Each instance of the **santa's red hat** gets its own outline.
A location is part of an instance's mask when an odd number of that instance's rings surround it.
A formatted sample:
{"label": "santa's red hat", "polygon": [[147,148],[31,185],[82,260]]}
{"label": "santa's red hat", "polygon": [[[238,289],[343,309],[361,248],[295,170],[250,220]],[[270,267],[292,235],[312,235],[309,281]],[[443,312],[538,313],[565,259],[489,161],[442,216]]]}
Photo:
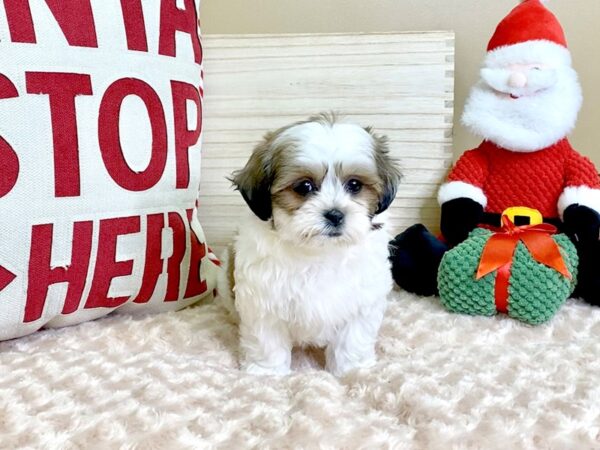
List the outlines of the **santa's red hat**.
{"label": "santa's red hat", "polygon": [[502,66],[509,64],[519,64],[542,63],[553,65],[571,65],[571,58],[564,32],[557,18],[546,8],[544,0],[521,0],[519,5],[514,8],[499,24],[488,45],[485,65],[489,67]]}

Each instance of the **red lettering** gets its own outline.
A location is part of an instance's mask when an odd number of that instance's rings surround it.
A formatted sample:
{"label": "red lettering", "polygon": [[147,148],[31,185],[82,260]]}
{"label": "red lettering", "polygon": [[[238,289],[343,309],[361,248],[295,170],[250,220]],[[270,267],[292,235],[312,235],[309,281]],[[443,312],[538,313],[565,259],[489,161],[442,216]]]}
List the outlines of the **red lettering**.
{"label": "red lettering", "polygon": [[202,63],[203,54],[198,31],[198,18],[194,0],[184,0],[185,9],[179,9],[177,6],[177,0],[162,0],[161,5],[160,28],[159,54],[172,57],[176,56],[176,35],[177,31],[185,32],[190,35],[192,42],[195,61],[198,65]]}
{"label": "red lettering", "polygon": [[[175,81],[171,81],[174,112],[175,142],[176,168],[176,188],[181,189],[185,189],[189,187],[190,174],[189,159],[189,148],[197,143],[201,134],[202,124],[202,106],[199,91],[191,84]],[[196,127],[189,131],[188,124],[187,106],[189,100],[195,104],[197,113]]]}
{"label": "red lettering", "polygon": [[191,225],[193,210],[187,210],[187,214],[190,225],[191,256],[190,261],[190,266],[187,283],[185,294],[184,298],[189,298],[200,295],[207,291],[207,285],[206,280],[202,280],[200,271],[202,260],[206,255],[206,248],[205,243],[200,242]]}
{"label": "red lettering", "polygon": [[9,270],[2,266],[0,266],[0,291],[4,290],[16,277],[16,275]]}
{"label": "red lettering", "polygon": [[48,291],[49,285],[65,282],[69,284],[63,309],[63,314],[73,313],[79,306],[86,280],[92,244],[93,225],[91,221],[74,223],[71,256],[71,264],[67,267],[51,267],[51,257],[53,238],[53,224],[32,226],[32,233],[28,277],[29,277],[25,310],[24,322],[28,323],[39,319],[42,315]]}
{"label": "red lettering", "polygon": [[121,6],[123,14],[125,28],[127,40],[128,49],[136,51],[148,51],[147,36],[146,37],[145,22],[141,0],[121,0]]}
{"label": "red lettering", "polygon": [[[17,181],[19,173],[19,161],[16,153],[8,142],[4,138],[0,137],[0,174],[3,174],[0,178],[0,197],[3,197],[13,189]],[[6,99],[15,98],[19,96],[16,86],[5,76],[0,73],[0,99]]]}
{"label": "red lettering", "polygon": [[[51,267],[54,224],[37,225],[32,228],[28,287],[24,319],[26,323],[35,321],[42,317],[50,285],[61,283],[69,283],[61,314],[71,314],[79,309],[86,282],[92,248],[93,221],[84,221],[73,224],[71,263],[65,267]],[[100,220],[99,228],[98,247],[94,274],[85,308],[115,308],[129,301],[130,296],[108,297],[113,279],[131,275],[133,270],[133,259],[116,261],[118,237],[141,232],[141,216]],[[147,303],[153,295],[164,266],[162,235],[165,225],[165,216],[161,213],[147,215],[145,264],[139,292],[133,302],[140,304]],[[166,262],[168,279],[164,302],[176,301],[180,298],[181,276],[181,266],[186,252],[187,234],[185,217],[172,211],[168,216],[168,227],[173,231],[172,253]],[[202,262],[207,253],[207,246],[199,240],[191,225],[194,210],[190,209],[186,213],[190,229],[190,267],[183,298],[191,298],[207,292],[207,282],[200,276]],[[0,266],[0,281],[8,285],[16,276]]]}
{"label": "red lettering", "polygon": [[173,234],[173,252],[167,263],[168,283],[164,302],[178,301],[179,293],[181,274],[181,266],[186,250],[186,232],[185,223],[179,213],[171,212],[168,216],[168,220],[169,226],[172,230]]}
{"label": "red lettering", "polygon": [[112,280],[118,277],[131,275],[133,268],[133,260],[115,261],[117,246],[117,240],[119,236],[136,233],[140,232],[140,216],[130,217],[101,220],[100,223],[98,245],[98,251],[93,281],[85,307],[86,309],[103,307],[108,308],[114,308],[126,303],[129,297],[109,297],[108,294]]}
{"label": "red lettering", "polygon": [[148,216],[147,223],[147,230],[146,249],[145,264],[141,287],[140,291],[133,303],[147,303],[150,299],[155,290],[158,279],[163,270],[163,259],[161,258],[162,246],[162,231],[164,227],[164,218],[163,214],[153,214]]}
{"label": "red lettering", "polygon": [[80,195],[80,179],[79,150],[76,115],[75,97],[79,95],[92,95],[91,76],[83,74],[34,72],[26,72],[26,78],[27,92],[31,94],[48,94],[49,98],[53,135],[54,155],[55,197],[74,197]]}
{"label": "red lettering", "polygon": [[[167,157],[167,132],[164,111],[159,97],[150,85],[140,80],[127,78],[116,81],[109,87],[102,100],[98,120],[100,149],[105,166],[109,174],[118,185],[130,191],[145,191],[156,185],[162,176],[166,165]],[[126,162],[121,145],[119,131],[119,118],[123,100],[130,95],[135,95],[143,101],[147,109],[152,131],[152,141],[151,158],[147,168],[139,173],[131,169]]]}
{"label": "red lettering", "polygon": [[9,78],[2,74],[0,74],[0,98],[3,99],[15,98],[19,96],[17,89],[13,82]]}
{"label": "red lettering", "polygon": [[14,187],[17,181],[19,173],[19,160],[14,150],[6,140],[0,137],[0,172],[2,175],[0,178],[0,198],[8,194]]}
{"label": "red lettering", "polygon": [[[74,46],[98,48],[94,19],[90,0],[45,0],[48,7],[57,22],[69,45]],[[33,43],[37,42],[29,1],[23,0],[3,0],[12,42]]]}

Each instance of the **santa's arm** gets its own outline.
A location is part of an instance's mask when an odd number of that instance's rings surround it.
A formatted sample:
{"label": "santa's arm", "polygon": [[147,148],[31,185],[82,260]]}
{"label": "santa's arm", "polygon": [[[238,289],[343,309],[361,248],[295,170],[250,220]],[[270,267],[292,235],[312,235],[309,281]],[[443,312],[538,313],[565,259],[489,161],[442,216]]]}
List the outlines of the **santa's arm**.
{"label": "santa's arm", "polygon": [[578,204],[589,208],[600,213],[600,178],[594,164],[587,158],[574,151],[566,162],[565,173],[565,187],[563,192],[559,199],[558,205],[559,213],[562,215],[569,206]]}
{"label": "santa's arm", "polygon": [[565,186],[558,202],[558,209],[564,223],[566,233],[574,237],[576,241],[585,242],[598,240],[600,229],[600,178],[594,164],[587,158],[574,151],[573,150],[566,162],[565,171]]}
{"label": "santa's arm", "polygon": [[487,201],[483,188],[488,172],[488,166],[486,158],[482,151],[475,149],[464,153],[451,170],[446,183],[442,185],[438,194],[438,200],[442,208],[441,227],[442,234],[448,243],[452,246],[462,242],[475,227],[480,223]]}
{"label": "santa's arm", "polygon": [[484,154],[478,148],[464,153],[455,164],[448,175],[447,182],[442,185],[438,194],[438,200],[441,205],[449,201],[460,198],[468,198],[480,204],[485,208],[487,200],[482,188],[487,177],[488,169],[487,161]]}

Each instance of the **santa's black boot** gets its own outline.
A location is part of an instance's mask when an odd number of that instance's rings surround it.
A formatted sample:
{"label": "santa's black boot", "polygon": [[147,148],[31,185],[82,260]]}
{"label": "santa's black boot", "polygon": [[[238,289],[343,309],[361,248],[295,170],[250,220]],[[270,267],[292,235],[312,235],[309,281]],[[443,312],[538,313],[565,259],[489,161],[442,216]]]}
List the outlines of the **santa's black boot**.
{"label": "santa's black boot", "polygon": [[579,259],[578,282],[573,297],[580,298],[593,305],[600,306],[600,241],[596,241],[585,245],[579,245],[578,251]]}
{"label": "santa's black boot", "polygon": [[580,298],[593,305],[600,306],[600,242],[598,239],[600,232],[600,214],[586,206],[576,204],[568,207],[563,214],[563,230],[570,238],[576,247],[578,252],[579,259],[578,282],[573,297]]}
{"label": "santa's black boot", "polygon": [[412,226],[397,236],[390,243],[390,259],[392,266],[392,274],[395,281],[400,287],[409,292],[423,296],[432,296],[438,294],[437,283],[437,275],[439,266],[444,253],[448,250],[448,246],[442,242],[427,230],[425,226],[418,224]]}

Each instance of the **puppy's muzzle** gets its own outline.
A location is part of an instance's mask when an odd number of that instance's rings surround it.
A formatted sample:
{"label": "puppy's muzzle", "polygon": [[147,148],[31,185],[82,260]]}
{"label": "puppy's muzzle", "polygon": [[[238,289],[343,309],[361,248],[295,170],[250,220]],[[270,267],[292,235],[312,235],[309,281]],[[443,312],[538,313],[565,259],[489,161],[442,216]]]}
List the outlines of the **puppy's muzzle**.
{"label": "puppy's muzzle", "polygon": [[341,211],[337,209],[333,209],[326,211],[323,215],[327,226],[330,230],[329,235],[332,236],[338,236],[341,234],[339,230],[344,224],[345,214]]}

